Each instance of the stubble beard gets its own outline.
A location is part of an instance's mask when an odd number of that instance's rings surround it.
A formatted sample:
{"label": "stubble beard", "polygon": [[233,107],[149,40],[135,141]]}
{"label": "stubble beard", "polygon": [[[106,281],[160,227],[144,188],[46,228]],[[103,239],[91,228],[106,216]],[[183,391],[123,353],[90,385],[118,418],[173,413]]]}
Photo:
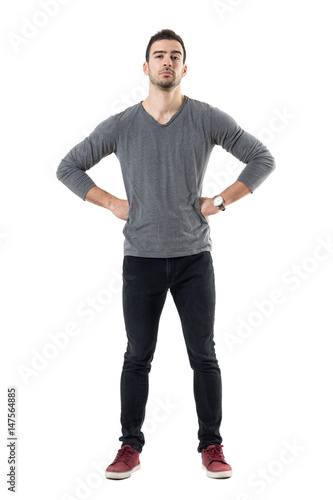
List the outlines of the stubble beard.
{"label": "stubble beard", "polygon": [[162,90],[168,91],[179,85],[181,82],[181,77],[177,78],[173,75],[168,78],[164,78],[160,80],[156,78],[155,78],[150,74],[149,73],[149,78],[151,83],[155,86]]}

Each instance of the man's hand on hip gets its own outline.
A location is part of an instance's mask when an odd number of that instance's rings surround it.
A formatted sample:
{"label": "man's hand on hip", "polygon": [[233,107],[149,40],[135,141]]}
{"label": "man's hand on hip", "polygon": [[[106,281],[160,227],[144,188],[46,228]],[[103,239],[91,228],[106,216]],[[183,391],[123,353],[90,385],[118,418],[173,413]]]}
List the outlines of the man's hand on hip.
{"label": "man's hand on hip", "polygon": [[127,199],[122,199],[116,198],[113,202],[110,208],[110,209],[115,216],[121,219],[126,221],[128,219],[129,211],[129,204]]}
{"label": "man's hand on hip", "polygon": [[[235,182],[220,193],[218,194],[224,199],[224,207],[231,204],[247,195],[247,194],[252,193],[251,189],[246,186],[243,182],[236,180]],[[219,213],[221,210],[213,205],[213,198],[203,197],[199,197],[199,200],[201,211],[204,217],[215,214]]]}
{"label": "man's hand on hip", "polygon": [[120,199],[104,190],[95,185],[88,191],[85,197],[85,201],[88,201],[92,203],[105,208],[109,210],[117,217],[123,220],[127,220],[129,213],[129,204],[127,199]]}
{"label": "man's hand on hip", "polygon": [[199,202],[202,215],[206,218],[211,215],[212,215],[216,214],[220,212],[219,208],[214,206],[213,203],[213,198],[203,197],[199,197]]}

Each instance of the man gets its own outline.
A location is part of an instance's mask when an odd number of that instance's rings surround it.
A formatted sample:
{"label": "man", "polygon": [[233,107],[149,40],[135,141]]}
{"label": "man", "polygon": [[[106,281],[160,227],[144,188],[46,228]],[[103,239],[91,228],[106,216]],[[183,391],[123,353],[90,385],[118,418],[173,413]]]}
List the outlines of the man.
{"label": "man", "polygon": [[[215,352],[213,335],[215,306],[214,270],[211,254],[212,245],[208,217],[219,214],[228,206],[256,189],[275,168],[274,158],[263,144],[239,127],[229,115],[206,103],[189,98],[181,93],[181,81],[187,73],[185,46],[181,38],[170,30],[162,30],[150,39],[143,68],[145,74],[149,76],[149,95],[144,101],[108,118],[98,125],[92,133],[68,153],[58,167],[57,178],[82,199],[108,209],[117,217],[124,220],[123,301],[124,318],[128,342],[121,377],[121,417],[122,435],[119,439],[123,444],[113,462],[106,470],[106,477],[115,479],[126,478],[141,467],[139,457],[145,442],[142,427],[148,395],[148,377],[156,345],[159,320],[169,289],[180,317],[190,363],[194,376],[194,393],[199,426],[198,435],[202,465],[208,477],[223,478],[232,476],[232,469],[224,457],[222,439],[219,430],[222,418],[222,395],[221,374]],[[209,158],[214,145],[220,145],[246,165],[235,182],[213,198],[201,197],[203,181]],[[120,199],[98,187],[87,174],[87,170],[111,153],[115,153],[120,162],[127,198]]]}

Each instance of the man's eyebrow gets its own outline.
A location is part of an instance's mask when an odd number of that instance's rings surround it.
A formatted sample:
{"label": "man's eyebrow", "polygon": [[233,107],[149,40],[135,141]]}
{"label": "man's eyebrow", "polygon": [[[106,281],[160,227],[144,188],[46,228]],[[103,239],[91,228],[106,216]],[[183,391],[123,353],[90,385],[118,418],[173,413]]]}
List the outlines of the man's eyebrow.
{"label": "man's eyebrow", "polygon": [[[160,50],[158,51],[154,51],[153,54],[154,55],[158,53],[162,53],[165,54],[168,52]],[[182,55],[182,52],[177,50],[174,50],[170,52],[173,53],[177,53],[181,55]]]}

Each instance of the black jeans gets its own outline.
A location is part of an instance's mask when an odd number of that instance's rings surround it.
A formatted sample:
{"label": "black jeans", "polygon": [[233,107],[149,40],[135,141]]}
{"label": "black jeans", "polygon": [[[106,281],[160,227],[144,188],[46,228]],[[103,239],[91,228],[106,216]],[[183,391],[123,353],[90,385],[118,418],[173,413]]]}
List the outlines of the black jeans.
{"label": "black jeans", "polygon": [[156,345],[159,321],[169,288],[181,320],[182,328],[190,363],[194,376],[194,394],[199,425],[198,436],[199,441],[198,452],[211,444],[222,444],[222,439],[219,430],[222,418],[222,389],[221,374],[215,352],[213,336],[215,313],[215,282],[212,258],[209,250],[193,255],[169,258],[153,258],[124,256],[123,267],[123,306],[125,325],[128,340],[121,377],[121,416],[122,436],[118,439],[141,453],[145,440],[141,428],[144,421],[146,404],[149,390],[148,375],[150,371]]}

